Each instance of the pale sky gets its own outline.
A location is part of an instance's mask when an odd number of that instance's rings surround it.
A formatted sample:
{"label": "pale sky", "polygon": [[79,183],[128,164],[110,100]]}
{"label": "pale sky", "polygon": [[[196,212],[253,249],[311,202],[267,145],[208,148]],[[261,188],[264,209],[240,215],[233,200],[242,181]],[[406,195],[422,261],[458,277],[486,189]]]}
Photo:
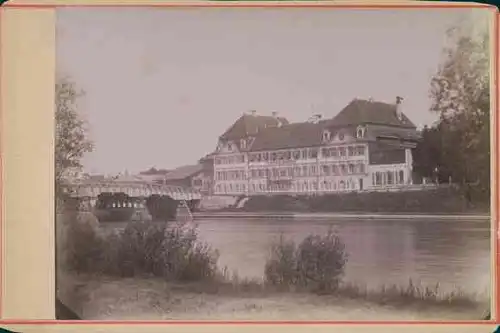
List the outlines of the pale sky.
{"label": "pale sky", "polygon": [[428,96],[430,77],[436,71],[445,39],[445,30],[471,9],[364,10],[272,9],[136,9],[58,9],[57,38],[57,74],[71,77],[86,94],[80,103],[80,110],[89,123],[95,151],[84,158],[86,172],[97,173],[138,172],[152,167],[171,168],[194,163],[201,157],[214,150],[218,138],[242,113],[255,109],[260,114],[270,114],[274,110],[291,121],[304,121],[313,114],[320,113],[326,118],[333,117],[354,98],[368,98],[393,103],[397,95],[404,97],[404,111],[417,126],[431,123],[435,118],[429,111],[430,101]]}

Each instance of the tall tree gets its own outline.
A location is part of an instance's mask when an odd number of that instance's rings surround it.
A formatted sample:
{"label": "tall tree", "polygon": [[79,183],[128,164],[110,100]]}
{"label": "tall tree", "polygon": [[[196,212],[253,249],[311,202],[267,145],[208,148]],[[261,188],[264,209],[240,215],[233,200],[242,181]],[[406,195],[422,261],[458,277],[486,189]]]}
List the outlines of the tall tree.
{"label": "tall tree", "polygon": [[67,79],[59,79],[56,85],[55,108],[55,178],[57,195],[61,195],[61,187],[64,183],[70,171],[82,168],[81,161],[85,153],[92,151],[93,145],[88,136],[88,132],[86,124],[78,112],[78,108],[77,101],[79,97],[83,96],[83,92],[77,90],[76,85]]}
{"label": "tall tree", "polygon": [[489,33],[485,30],[475,34],[462,28],[455,28],[448,32],[449,45],[444,49],[444,58],[431,82],[431,97],[433,101],[431,110],[438,113],[440,117],[438,126],[441,139],[441,152],[440,161],[446,164],[455,182],[460,183],[463,187],[468,189],[470,184],[475,184],[485,198],[489,197],[490,179],[490,66],[489,39]]}
{"label": "tall tree", "polygon": [[[67,79],[59,79],[56,84],[55,89],[55,171],[56,209],[61,209],[64,198],[63,186],[68,174],[72,170],[81,168],[81,160],[85,153],[92,151],[93,146],[88,137],[86,124],[80,116],[78,112],[77,99],[84,94],[77,90],[75,84]],[[68,246],[71,242],[71,233],[64,221],[71,219],[73,223],[77,220],[77,216],[68,216],[62,217],[57,214],[56,219],[56,265],[57,269],[56,282],[56,318],[61,320],[66,319],[80,319],[75,313],[62,303],[58,296],[59,286],[57,282],[60,278],[60,274],[68,255]]]}
{"label": "tall tree", "polygon": [[434,181],[440,181],[438,182],[448,181],[449,174],[446,161],[443,161],[441,155],[441,132],[439,126],[435,126],[429,127],[425,126],[421,132],[421,139],[418,143],[416,149],[413,150],[413,168],[416,173],[422,177],[430,178]]}

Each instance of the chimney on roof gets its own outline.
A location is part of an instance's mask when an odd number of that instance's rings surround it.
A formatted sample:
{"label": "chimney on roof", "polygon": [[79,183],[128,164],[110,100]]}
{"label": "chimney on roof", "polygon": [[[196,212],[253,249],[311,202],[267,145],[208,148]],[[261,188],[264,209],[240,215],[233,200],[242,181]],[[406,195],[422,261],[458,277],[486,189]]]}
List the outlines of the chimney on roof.
{"label": "chimney on roof", "polygon": [[281,121],[278,117],[278,112],[274,111],[272,113],[272,117],[276,119],[277,121],[277,125],[275,126],[280,127],[283,125]]}
{"label": "chimney on roof", "polygon": [[402,104],[403,98],[399,96],[396,96],[396,115],[399,120],[402,120]]}
{"label": "chimney on roof", "polygon": [[256,110],[251,110],[250,113],[252,116],[256,116],[257,113]]}

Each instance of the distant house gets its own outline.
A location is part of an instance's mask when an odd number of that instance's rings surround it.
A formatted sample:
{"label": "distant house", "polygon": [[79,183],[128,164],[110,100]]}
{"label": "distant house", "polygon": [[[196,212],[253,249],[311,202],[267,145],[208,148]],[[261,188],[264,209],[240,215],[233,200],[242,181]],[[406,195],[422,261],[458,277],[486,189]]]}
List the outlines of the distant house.
{"label": "distant house", "polygon": [[190,187],[201,192],[201,193],[210,194],[212,186],[213,171],[210,171],[210,162],[207,162],[211,159],[202,159],[201,163],[193,165],[186,165],[170,171],[169,173],[165,175],[164,180],[165,183],[171,185],[187,187]]}
{"label": "distant house", "polygon": [[161,169],[157,169],[153,167],[145,171],[140,172],[138,175],[143,181],[157,183],[164,183],[165,175],[167,175],[170,171],[171,170]]}

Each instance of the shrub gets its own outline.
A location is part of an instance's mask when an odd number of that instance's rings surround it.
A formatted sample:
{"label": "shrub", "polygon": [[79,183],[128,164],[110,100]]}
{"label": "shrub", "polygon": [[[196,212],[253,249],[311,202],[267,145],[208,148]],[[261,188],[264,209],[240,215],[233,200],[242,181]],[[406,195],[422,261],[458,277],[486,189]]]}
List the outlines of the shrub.
{"label": "shrub", "polygon": [[117,274],[124,276],[134,276],[147,273],[157,275],[161,275],[163,269],[162,264],[162,255],[164,244],[166,229],[166,225],[155,224],[146,222],[129,222],[121,234],[117,235],[111,235],[104,252],[106,253],[109,270],[110,273]]}
{"label": "shrub", "polygon": [[161,265],[163,269],[163,274],[166,278],[181,281],[193,281],[210,279],[214,278],[217,268],[218,252],[211,249],[208,244],[198,241],[197,229],[194,227],[181,227],[177,226],[166,230],[164,242],[162,243],[161,258]]}
{"label": "shrub", "polygon": [[85,272],[91,270],[101,258],[103,246],[103,241],[98,233],[99,223],[93,214],[86,212],[69,212],[59,215],[56,219],[57,253],[56,251],[58,267],[79,272]]}
{"label": "shrub", "polygon": [[297,256],[297,261],[300,283],[307,287],[320,292],[329,292],[337,290],[344,273],[344,267],[347,261],[347,256],[345,250],[345,245],[337,235],[330,230],[325,236],[313,235],[306,237],[298,247]]}
{"label": "shrub", "polygon": [[281,236],[279,242],[272,245],[270,257],[265,266],[265,277],[267,282],[275,286],[290,287],[297,284],[298,274],[297,267],[298,269],[297,260],[297,249],[296,244],[292,241],[286,241],[283,236]]}
{"label": "shrub", "polygon": [[347,261],[347,255],[345,251],[345,246],[337,234],[330,230],[326,235],[311,235],[305,238],[298,246],[292,241],[285,241],[282,236],[279,242],[272,247],[271,255],[265,266],[265,274],[266,282],[274,286],[304,288],[315,292],[328,293],[335,292],[338,288],[344,273],[344,267]]}
{"label": "shrub", "polygon": [[[213,279],[217,270],[218,253],[212,249],[206,244],[199,241],[196,227],[176,226],[170,228],[164,223],[160,224],[149,222],[130,222],[122,232],[116,233],[111,233],[101,237],[96,229],[88,223],[80,223],[74,220],[66,222],[65,238],[57,241],[60,249],[64,248],[63,255],[58,262],[64,261],[66,268],[81,273],[85,273],[115,275],[123,277],[132,277],[142,275],[151,275],[164,277],[169,280],[184,281],[196,281]],[[69,214],[64,220],[72,220]]]}

